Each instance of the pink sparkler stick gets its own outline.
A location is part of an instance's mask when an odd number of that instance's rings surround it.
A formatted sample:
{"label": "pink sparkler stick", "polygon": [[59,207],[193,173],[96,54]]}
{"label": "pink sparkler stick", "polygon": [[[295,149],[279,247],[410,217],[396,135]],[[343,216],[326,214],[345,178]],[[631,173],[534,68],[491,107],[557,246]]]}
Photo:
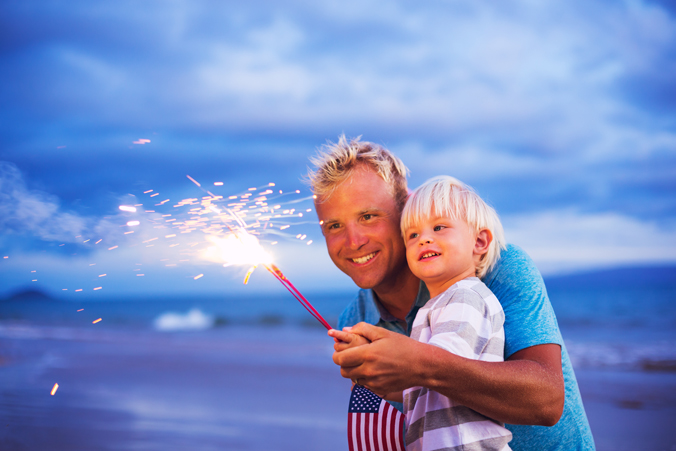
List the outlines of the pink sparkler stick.
{"label": "pink sparkler stick", "polygon": [[[295,297],[308,312],[324,326],[330,331],[332,328],[328,322],[322,317],[312,305],[286,277],[274,264],[264,264],[265,268]],[[236,230],[228,224],[225,224],[228,228],[235,236],[239,238],[239,236]],[[233,213],[228,210],[231,215],[235,218],[237,218]],[[248,274],[244,282],[248,281]]]}
{"label": "pink sparkler stick", "polygon": [[329,330],[333,329],[328,322],[322,317],[312,305],[296,288],[275,265],[271,264],[272,265],[264,265],[267,270],[284,285],[287,289],[303,306],[307,311],[325,327]]}

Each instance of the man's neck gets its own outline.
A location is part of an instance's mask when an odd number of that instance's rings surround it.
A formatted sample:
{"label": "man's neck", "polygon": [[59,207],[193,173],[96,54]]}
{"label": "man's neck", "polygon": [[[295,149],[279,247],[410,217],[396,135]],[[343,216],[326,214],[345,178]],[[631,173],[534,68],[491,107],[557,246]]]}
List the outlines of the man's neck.
{"label": "man's neck", "polygon": [[373,288],[373,292],[377,297],[383,307],[396,318],[406,322],[406,317],[416,300],[420,285],[420,281],[410,270],[407,264],[393,279],[393,283],[386,284]]}

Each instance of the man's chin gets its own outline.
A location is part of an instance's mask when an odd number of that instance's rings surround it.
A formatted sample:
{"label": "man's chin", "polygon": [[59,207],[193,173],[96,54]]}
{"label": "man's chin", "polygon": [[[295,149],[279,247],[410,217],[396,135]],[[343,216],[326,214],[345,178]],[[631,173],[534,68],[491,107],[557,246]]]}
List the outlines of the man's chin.
{"label": "man's chin", "polygon": [[359,288],[364,289],[372,289],[378,286],[381,280],[370,277],[353,277],[348,274],[353,281]]}
{"label": "man's chin", "polygon": [[377,286],[381,283],[383,278],[376,274],[371,274],[375,268],[369,264],[371,261],[359,266],[342,263],[341,266],[335,265],[346,275],[360,288],[365,289],[371,289]]}

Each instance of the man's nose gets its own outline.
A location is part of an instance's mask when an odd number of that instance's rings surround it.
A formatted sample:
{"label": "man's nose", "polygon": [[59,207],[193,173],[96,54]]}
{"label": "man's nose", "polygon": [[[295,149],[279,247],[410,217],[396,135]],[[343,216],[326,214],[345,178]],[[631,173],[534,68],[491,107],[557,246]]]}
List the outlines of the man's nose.
{"label": "man's nose", "polygon": [[352,249],[358,249],[368,242],[368,237],[362,232],[358,226],[346,226],[347,230],[348,246]]}

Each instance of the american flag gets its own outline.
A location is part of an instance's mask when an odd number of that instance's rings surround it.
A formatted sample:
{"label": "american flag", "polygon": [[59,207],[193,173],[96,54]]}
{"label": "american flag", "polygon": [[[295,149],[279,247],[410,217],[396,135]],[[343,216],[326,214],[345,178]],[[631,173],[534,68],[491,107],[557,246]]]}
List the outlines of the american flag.
{"label": "american flag", "polygon": [[403,435],[404,421],[405,416],[388,402],[378,396],[363,386],[355,384],[352,390],[348,412],[348,435],[349,451],[405,451]]}

